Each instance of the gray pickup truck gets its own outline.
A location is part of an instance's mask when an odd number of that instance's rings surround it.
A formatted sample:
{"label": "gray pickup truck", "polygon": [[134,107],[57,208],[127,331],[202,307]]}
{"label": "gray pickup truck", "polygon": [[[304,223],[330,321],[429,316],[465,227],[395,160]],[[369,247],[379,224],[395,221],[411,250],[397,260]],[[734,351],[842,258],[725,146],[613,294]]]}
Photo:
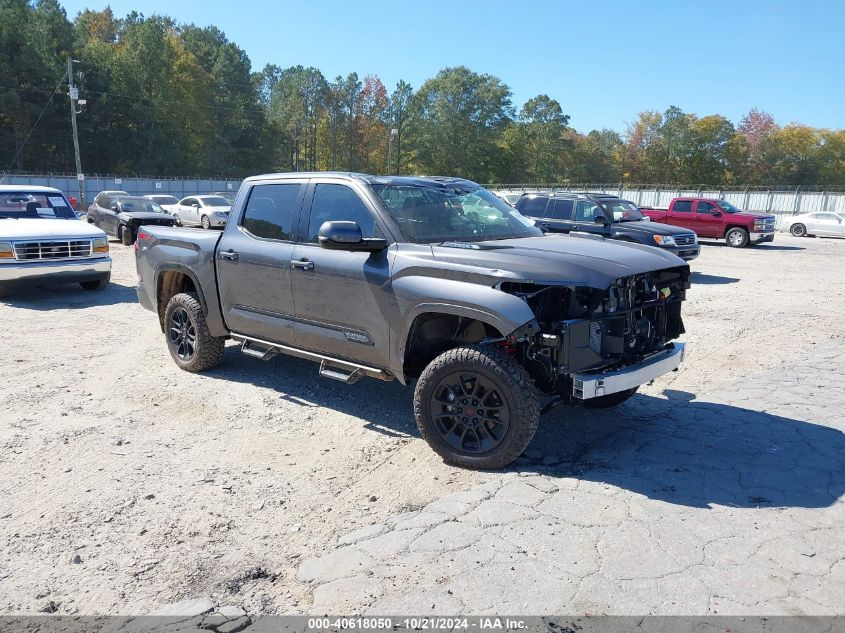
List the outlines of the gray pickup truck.
{"label": "gray pickup truck", "polygon": [[501,199],[471,181],[453,178],[378,177],[343,173],[295,173],[258,176],[243,181],[223,234],[193,229],[141,227],[136,245],[140,303],[156,313],[176,365],[188,371],[203,371],[220,364],[226,339],[238,342],[243,353],[265,360],[280,353],[319,361],[319,375],[349,383],[365,376],[408,384],[416,380],[413,411],[422,437],[450,464],[474,468],[502,468],[521,454],[533,439],[542,412],[560,403],[602,408],[623,403],[642,384],[679,367],[684,345],[671,342],[684,332],[681,311],[689,276],[688,266],[676,256],[656,248],[589,237],[546,235]]}

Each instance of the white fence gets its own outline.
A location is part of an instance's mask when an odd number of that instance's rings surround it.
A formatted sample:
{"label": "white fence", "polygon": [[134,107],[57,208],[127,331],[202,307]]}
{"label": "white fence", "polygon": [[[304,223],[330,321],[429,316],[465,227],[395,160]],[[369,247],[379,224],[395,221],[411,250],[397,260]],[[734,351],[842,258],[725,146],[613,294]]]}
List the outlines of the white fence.
{"label": "white fence", "polygon": [[[99,191],[108,190],[123,190],[134,195],[159,194],[168,194],[180,198],[190,195],[206,194],[214,192],[237,192],[242,180],[230,179],[165,179],[95,175],[86,175],[84,184],[85,194],[85,203],[90,203]],[[0,172],[0,184],[31,185],[54,187],[69,195],[79,197],[79,184],[75,175],[64,175],[42,174],[35,175],[11,174]]]}
{"label": "white fence", "polygon": [[674,197],[702,197],[724,199],[744,210],[769,213],[777,215],[779,228],[787,216],[795,214],[824,211],[845,214],[845,192],[803,191],[799,190],[786,192],[773,190],[747,189],[668,188],[628,187],[624,185],[592,184],[570,186],[556,185],[547,187],[527,185],[488,185],[491,189],[518,192],[544,191],[553,190],[559,191],[590,192],[612,194],[631,201],[640,206],[667,207]]}

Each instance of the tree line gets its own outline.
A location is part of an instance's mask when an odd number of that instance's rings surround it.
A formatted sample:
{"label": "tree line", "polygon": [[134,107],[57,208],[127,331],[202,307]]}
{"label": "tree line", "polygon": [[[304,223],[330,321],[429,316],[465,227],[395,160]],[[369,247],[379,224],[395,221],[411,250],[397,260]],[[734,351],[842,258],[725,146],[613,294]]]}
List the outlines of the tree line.
{"label": "tree line", "polygon": [[662,112],[641,112],[623,133],[608,129],[577,132],[560,102],[542,93],[516,108],[509,87],[498,78],[462,67],[445,68],[416,88],[403,80],[390,90],[375,74],[326,77],[315,67],[269,65],[254,73],[248,55],[218,28],[181,24],[166,16],[133,13],[118,19],[110,9],[82,12],[71,21],[57,0],[0,0],[0,169],[41,172],[74,172],[65,63],[69,55],[76,59],[74,80],[86,104],[79,107],[78,125],[83,168],[88,173],[193,177],[222,176],[233,178],[270,171],[343,170],[383,173],[456,175],[487,183],[586,183],[591,182],[814,185],[845,186],[845,130],[819,129],[797,123],[778,125],[770,114],[753,109],[736,124],[718,114],[699,116],[673,106]]}

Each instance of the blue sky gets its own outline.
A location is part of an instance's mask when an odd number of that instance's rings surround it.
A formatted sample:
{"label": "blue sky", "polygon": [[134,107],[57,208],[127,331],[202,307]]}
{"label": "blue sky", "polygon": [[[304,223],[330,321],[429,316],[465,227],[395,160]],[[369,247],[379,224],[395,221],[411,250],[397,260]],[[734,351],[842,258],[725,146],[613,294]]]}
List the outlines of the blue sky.
{"label": "blue sky", "polygon": [[376,73],[390,90],[400,78],[416,87],[443,67],[461,65],[500,77],[512,90],[515,107],[544,92],[559,101],[576,129],[612,128],[621,131],[643,110],[665,110],[670,104],[700,115],[721,113],[735,122],[753,106],[771,112],[779,123],[797,121],[818,127],[845,128],[845,3],[834,0],[734,0],[666,1],[580,0],[505,2],[496,0],[360,1],[208,0],[66,0],[62,3],[71,19],[83,8],[103,9],[108,3],[120,17],[134,9],[146,15],[160,13],[200,25],[215,24],[248,53],[256,71],[266,64],[317,66],[328,79],[355,71],[361,76]]}

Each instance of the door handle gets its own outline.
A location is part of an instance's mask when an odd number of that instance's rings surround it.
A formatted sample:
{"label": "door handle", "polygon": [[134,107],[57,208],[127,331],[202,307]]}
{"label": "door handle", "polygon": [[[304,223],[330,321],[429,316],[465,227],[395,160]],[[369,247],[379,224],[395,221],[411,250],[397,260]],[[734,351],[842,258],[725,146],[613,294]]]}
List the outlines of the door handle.
{"label": "door handle", "polygon": [[314,270],[314,262],[306,259],[301,259],[299,260],[295,260],[291,261],[291,267],[306,270]]}
{"label": "door handle", "polygon": [[232,250],[228,250],[230,251],[225,251],[220,253],[221,259],[232,261],[238,260],[238,253]]}

